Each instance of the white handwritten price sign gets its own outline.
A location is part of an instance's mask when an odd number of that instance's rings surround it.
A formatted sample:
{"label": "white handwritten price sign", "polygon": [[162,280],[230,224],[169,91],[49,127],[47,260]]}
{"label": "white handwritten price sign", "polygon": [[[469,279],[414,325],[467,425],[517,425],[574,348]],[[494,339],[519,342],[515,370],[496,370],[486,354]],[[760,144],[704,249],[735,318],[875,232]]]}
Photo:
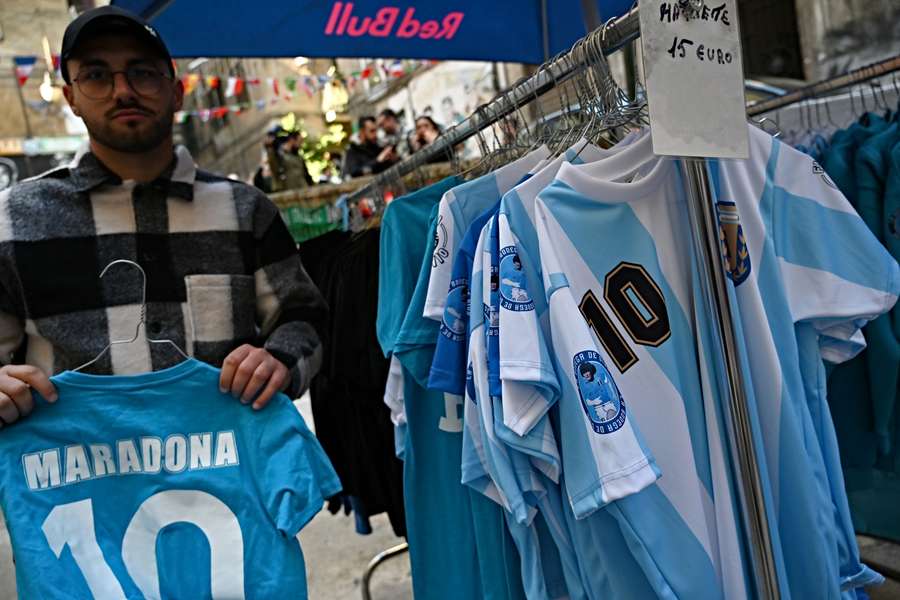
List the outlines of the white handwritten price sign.
{"label": "white handwritten price sign", "polygon": [[732,158],[747,158],[748,144],[743,72],[736,0],[690,0],[686,1],[640,0],[641,35],[654,153],[661,155]]}

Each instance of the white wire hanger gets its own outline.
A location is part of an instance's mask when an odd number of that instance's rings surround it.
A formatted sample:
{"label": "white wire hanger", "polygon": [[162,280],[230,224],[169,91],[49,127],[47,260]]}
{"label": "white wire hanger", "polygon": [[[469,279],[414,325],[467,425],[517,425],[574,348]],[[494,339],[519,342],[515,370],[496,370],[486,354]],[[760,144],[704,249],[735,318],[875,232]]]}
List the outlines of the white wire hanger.
{"label": "white wire hanger", "polygon": [[[133,261],[125,259],[118,259],[109,263],[101,273],[99,277],[103,278],[110,268],[117,264],[125,264],[130,265],[136,268],[140,271],[142,278],[142,292],[141,299],[140,318],[136,326],[134,335],[131,339],[111,341],[96,357],[73,370],[77,372],[95,363],[107,353],[113,345],[133,343],[140,337],[140,333],[142,328],[146,329],[145,325],[146,313],[147,279],[144,269],[137,263]],[[147,342],[154,344],[162,344],[166,343],[171,345],[186,359],[191,358],[176,343],[168,339],[152,339],[146,337]]]}

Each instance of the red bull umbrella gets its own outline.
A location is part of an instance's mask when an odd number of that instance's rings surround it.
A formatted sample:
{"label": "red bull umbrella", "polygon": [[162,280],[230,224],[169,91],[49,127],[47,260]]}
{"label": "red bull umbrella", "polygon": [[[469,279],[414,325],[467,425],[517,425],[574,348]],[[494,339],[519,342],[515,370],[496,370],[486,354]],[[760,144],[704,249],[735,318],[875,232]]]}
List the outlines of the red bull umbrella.
{"label": "red bull umbrella", "polygon": [[568,48],[591,28],[628,11],[634,0],[405,0],[358,0],[354,1],[316,0],[253,2],[237,0],[114,0],[113,4],[142,15],[158,29],[174,57],[364,57],[477,60],[539,63]]}

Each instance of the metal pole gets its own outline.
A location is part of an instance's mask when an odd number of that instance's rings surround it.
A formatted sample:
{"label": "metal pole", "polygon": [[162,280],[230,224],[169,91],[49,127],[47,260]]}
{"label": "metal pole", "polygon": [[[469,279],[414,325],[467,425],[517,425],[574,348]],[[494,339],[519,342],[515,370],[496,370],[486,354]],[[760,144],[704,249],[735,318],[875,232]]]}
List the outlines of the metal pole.
{"label": "metal pole", "polygon": [[893,72],[900,71],[900,55],[856,69],[846,74],[796,90],[785,95],[752,104],[747,110],[749,117],[761,114],[811,98],[815,97],[853,85],[857,83],[864,82]]}
{"label": "metal pole", "polygon": [[737,475],[738,489],[746,533],[748,538],[752,570],[755,576],[756,596],[765,599],[778,600],[781,596],[759,466],[759,457],[756,452],[740,360],[740,350],[735,334],[734,321],[728,296],[727,280],[721,253],[718,223],[706,163],[703,159],[683,159],[693,243],[698,256],[699,279],[703,288],[703,301],[708,312],[714,316],[719,338],[716,342],[720,345],[725,362],[728,395],[724,413],[733,469]]}
{"label": "metal pole", "polygon": [[550,58],[549,21],[548,4],[548,0],[541,0],[540,5],[541,17],[543,61],[547,62]]}
{"label": "metal pole", "polygon": [[[30,120],[27,109],[22,90],[22,85],[19,84],[14,65],[13,69],[14,83],[16,88],[25,126],[26,134],[26,139],[31,139],[33,136]],[[31,163],[30,157],[25,151],[23,146],[23,155],[26,173],[27,178],[34,175]]]}
{"label": "metal pole", "polygon": [[376,568],[387,560],[408,551],[409,547],[407,542],[402,543],[387,549],[377,554],[368,564],[364,572],[361,584],[361,591],[363,600],[371,600],[370,581],[373,574]]}

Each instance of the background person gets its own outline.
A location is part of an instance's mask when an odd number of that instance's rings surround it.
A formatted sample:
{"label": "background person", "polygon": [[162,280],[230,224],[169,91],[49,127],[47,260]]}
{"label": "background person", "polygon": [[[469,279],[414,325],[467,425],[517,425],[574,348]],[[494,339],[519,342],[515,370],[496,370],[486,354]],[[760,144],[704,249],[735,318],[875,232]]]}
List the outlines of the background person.
{"label": "background person", "polygon": [[342,172],[345,178],[349,178],[380,173],[400,160],[392,146],[382,148],[378,143],[378,132],[375,118],[371,116],[362,116],[358,122],[358,142],[351,142],[346,151]]}
{"label": "background person", "polygon": [[271,177],[271,192],[278,192],[287,190],[300,189],[313,185],[313,181],[301,152],[301,138],[300,133],[296,131],[286,132],[279,127],[269,133],[264,141]]}

